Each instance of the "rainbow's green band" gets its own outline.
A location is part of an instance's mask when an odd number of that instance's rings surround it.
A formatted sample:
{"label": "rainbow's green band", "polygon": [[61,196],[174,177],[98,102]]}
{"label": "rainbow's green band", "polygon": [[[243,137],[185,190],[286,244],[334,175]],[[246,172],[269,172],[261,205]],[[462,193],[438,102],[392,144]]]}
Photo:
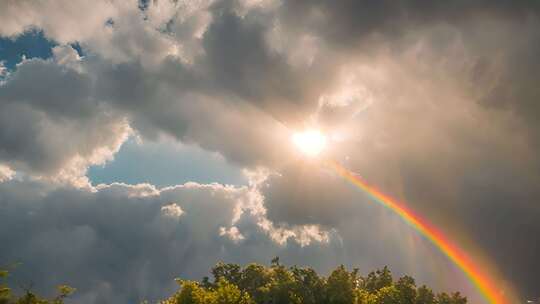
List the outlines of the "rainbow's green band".
{"label": "rainbow's green band", "polygon": [[508,302],[500,291],[495,286],[488,276],[481,272],[478,268],[463,251],[454,245],[438,230],[405,206],[392,198],[387,196],[339,164],[333,161],[327,161],[328,165],[336,171],[341,176],[365,192],[373,200],[396,213],[405,221],[429,240],[443,253],[465,273],[468,278],[478,290],[488,303],[495,304],[507,304]]}

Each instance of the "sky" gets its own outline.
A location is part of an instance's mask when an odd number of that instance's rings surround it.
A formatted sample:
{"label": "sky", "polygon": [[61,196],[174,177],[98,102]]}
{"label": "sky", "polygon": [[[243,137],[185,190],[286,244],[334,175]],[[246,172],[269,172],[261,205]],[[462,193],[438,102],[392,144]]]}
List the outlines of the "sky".
{"label": "sky", "polygon": [[[19,263],[12,276],[17,282],[34,282],[35,289],[46,294],[59,284],[67,283],[78,288],[72,299],[75,303],[131,303],[164,298],[175,289],[174,277],[201,279],[216,262],[267,263],[276,255],[286,264],[308,265],[325,274],[341,264],[366,272],[388,265],[396,276],[408,274],[439,291],[461,291],[474,303],[486,303],[463,273],[428,241],[395,214],[373,203],[370,198],[324,166],[323,158],[336,161],[425,218],[474,259],[517,304],[539,297],[540,241],[540,2],[534,0],[448,1],[280,0],[106,1],[62,0],[56,1],[0,0],[0,245],[0,266]],[[326,145],[319,158],[303,155],[290,138],[305,130],[316,130],[326,137]]]}

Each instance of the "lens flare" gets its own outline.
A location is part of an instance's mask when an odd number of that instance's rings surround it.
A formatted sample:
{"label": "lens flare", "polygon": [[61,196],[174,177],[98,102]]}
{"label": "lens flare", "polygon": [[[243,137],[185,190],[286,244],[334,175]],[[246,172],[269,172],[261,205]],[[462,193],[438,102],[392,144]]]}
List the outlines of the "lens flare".
{"label": "lens flare", "polygon": [[305,130],[307,131],[300,132],[293,134],[292,139],[293,142],[300,151],[305,155],[309,157],[316,157],[325,149],[327,142],[326,136],[317,130]]}

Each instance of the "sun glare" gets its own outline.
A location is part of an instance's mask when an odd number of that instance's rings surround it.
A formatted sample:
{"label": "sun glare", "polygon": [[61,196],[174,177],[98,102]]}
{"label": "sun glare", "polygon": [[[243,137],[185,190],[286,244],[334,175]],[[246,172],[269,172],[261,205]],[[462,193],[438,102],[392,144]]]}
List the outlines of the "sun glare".
{"label": "sun glare", "polygon": [[319,155],[323,151],[326,146],[326,136],[317,130],[305,130],[307,131],[299,132],[293,134],[292,139],[293,142],[300,151],[305,155],[310,157],[314,157]]}

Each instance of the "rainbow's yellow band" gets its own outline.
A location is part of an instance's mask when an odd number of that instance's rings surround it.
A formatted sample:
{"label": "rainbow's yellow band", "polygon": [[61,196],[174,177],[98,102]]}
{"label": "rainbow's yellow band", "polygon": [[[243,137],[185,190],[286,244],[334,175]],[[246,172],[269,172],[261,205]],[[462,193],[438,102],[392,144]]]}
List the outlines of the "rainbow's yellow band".
{"label": "rainbow's yellow band", "polygon": [[468,278],[478,290],[488,303],[495,304],[508,304],[502,293],[498,290],[488,276],[481,272],[464,252],[454,245],[439,231],[425,220],[421,218],[402,204],[381,192],[339,164],[333,161],[327,161],[328,165],[336,171],[341,176],[365,192],[373,200],[396,213],[411,226],[418,231],[429,240],[443,253],[465,273]]}

